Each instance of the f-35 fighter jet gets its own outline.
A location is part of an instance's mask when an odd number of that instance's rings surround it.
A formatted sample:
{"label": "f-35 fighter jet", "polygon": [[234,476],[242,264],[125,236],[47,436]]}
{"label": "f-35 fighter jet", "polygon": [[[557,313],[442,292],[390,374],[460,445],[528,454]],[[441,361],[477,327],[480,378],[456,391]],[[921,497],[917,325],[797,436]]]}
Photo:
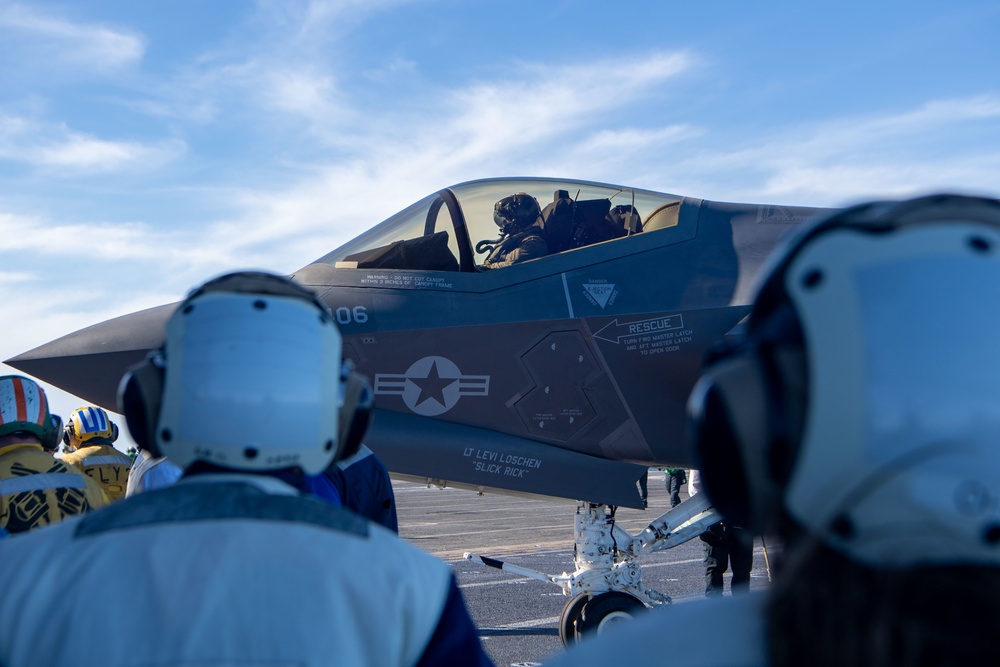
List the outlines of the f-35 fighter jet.
{"label": "f-35 fighter jet", "polygon": [[[602,529],[613,506],[643,508],[642,484],[648,466],[692,466],[684,438],[686,402],[705,352],[731,334],[748,312],[753,278],[776,243],[800,222],[822,211],[814,208],[721,203],[627,187],[571,180],[513,178],[470,181],[432,194],[294,273],[293,278],[313,289],[330,308],[343,333],[345,353],[372,382],[375,414],[365,441],[397,476],[477,489],[567,498],[579,501],[577,566],[600,574],[558,582],[575,601],[612,593],[630,598],[601,602],[601,613],[583,614],[584,602],[570,605],[560,630],[571,640],[584,617],[604,619],[635,605],[662,601],[628,573],[639,550],[673,545],[696,534],[714,514],[690,501],[652,523],[639,539]],[[111,320],[76,332],[10,359],[7,363],[104,408],[116,409],[116,390],[123,371],[163,342],[164,323],[177,304],[170,304]],[[611,545],[609,560],[585,556],[602,540]]]}

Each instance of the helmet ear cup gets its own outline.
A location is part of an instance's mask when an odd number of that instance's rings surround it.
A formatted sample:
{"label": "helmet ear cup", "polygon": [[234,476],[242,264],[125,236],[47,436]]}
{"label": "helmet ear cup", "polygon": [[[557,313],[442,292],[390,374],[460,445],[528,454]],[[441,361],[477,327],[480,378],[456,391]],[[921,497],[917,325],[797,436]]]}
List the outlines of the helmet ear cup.
{"label": "helmet ear cup", "polygon": [[110,439],[113,444],[118,438],[120,433],[119,428],[116,424],[112,422],[111,425],[112,434]]}
{"label": "helmet ear cup", "polygon": [[799,344],[756,343],[744,345],[720,357],[706,369],[692,393],[688,408],[692,438],[703,484],[717,510],[734,524],[761,533],[771,532],[784,515],[783,496],[795,467],[805,419],[807,388],[805,352]]}
{"label": "helmet ear cup", "polygon": [[357,453],[370,423],[373,400],[372,391],[365,376],[351,370],[347,377],[343,403],[339,409],[338,422],[338,453],[333,462],[345,459]]}
{"label": "helmet ear cup", "polygon": [[771,411],[768,402],[770,398],[760,365],[754,356],[744,351],[736,355],[729,355],[711,365],[693,391],[688,407],[690,429],[703,485],[717,510],[733,524],[758,531],[763,529],[763,520],[778,494],[766,472],[770,446],[768,422]]}
{"label": "helmet ear cup", "polygon": [[123,378],[119,387],[118,396],[119,409],[125,418],[127,429],[139,448],[149,451],[154,457],[162,456],[156,444],[156,429],[159,422],[165,376],[162,362],[156,361],[161,358],[157,351],[143,361],[130,368]]}
{"label": "helmet ear cup", "polygon": [[70,446],[71,441],[75,438],[75,434],[72,422],[66,425],[62,433],[62,440],[65,446]]}
{"label": "helmet ear cup", "polygon": [[47,425],[42,435],[42,445],[44,450],[55,450],[58,446],[60,438],[65,438],[62,417],[50,413]]}

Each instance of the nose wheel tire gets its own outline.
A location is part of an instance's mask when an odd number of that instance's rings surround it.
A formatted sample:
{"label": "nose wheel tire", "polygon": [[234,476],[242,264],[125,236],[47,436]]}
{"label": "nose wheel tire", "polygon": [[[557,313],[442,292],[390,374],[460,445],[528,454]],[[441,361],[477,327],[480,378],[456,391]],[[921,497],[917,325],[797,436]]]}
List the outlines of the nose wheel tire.
{"label": "nose wheel tire", "polygon": [[578,642],[577,628],[581,619],[581,614],[583,606],[591,599],[591,596],[583,594],[576,597],[571,600],[564,606],[559,625],[559,637],[565,647]]}
{"label": "nose wheel tire", "polygon": [[645,605],[638,599],[626,593],[615,591],[610,591],[593,596],[583,595],[574,598],[564,608],[559,627],[560,638],[566,646],[575,643],[586,636],[602,634],[615,624],[631,620],[646,611]]}

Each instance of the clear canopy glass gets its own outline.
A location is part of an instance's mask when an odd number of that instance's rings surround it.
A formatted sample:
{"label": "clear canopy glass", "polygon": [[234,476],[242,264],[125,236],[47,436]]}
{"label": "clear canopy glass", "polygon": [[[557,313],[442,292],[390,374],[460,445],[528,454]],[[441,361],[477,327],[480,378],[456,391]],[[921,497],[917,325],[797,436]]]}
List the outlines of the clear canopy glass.
{"label": "clear canopy glass", "polygon": [[[646,190],[585,181],[536,178],[507,178],[471,181],[447,188],[422,199],[316,261],[346,268],[352,264],[345,259],[397,242],[414,239],[443,231],[448,232],[448,247],[458,260],[462,270],[472,270],[483,262],[487,254],[474,250],[480,241],[496,240],[500,232],[493,218],[494,205],[499,200],[514,193],[523,192],[534,196],[542,209],[554,199],[558,191],[564,191],[574,201],[609,200],[612,206],[631,204],[644,222],[658,212],[678,203],[682,197]],[[676,210],[672,220],[660,227],[676,224]]]}

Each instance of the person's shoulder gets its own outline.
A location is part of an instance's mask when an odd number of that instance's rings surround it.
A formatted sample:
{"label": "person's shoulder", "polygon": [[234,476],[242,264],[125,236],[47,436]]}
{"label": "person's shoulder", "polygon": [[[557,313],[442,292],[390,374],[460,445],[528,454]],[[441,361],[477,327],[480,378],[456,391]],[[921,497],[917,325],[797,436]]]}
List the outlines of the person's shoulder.
{"label": "person's shoulder", "polygon": [[655,663],[662,660],[662,636],[683,638],[684,645],[695,649],[684,654],[684,667],[762,667],[767,664],[764,627],[764,593],[747,593],[730,597],[694,601],[661,607],[629,622],[620,624],[599,637],[587,640],[545,663],[546,667],[601,665],[629,662]]}
{"label": "person's shoulder", "polygon": [[48,472],[71,474],[79,475],[90,480],[79,466],[79,462],[65,457],[59,459],[53,458],[54,463]]}
{"label": "person's shoulder", "polygon": [[42,449],[41,446],[29,443],[21,443],[9,446],[0,451],[0,463],[3,467],[5,472],[9,472],[9,467],[15,463],[25,460],[44,460],[45,457],[53,458]]}
{"label": "person's shoulder", "polygon": [[78,466],[80,465],[84,458],[90,454],[91,447],[81,447],[73,451],[67,452],[60,460],[69,465]]}
{"label": "person's shoulder", "polygon": [[83,515],[69,515],[57,523],[38,527],[15,535],[8,539],[0,540],[0,562],[19,563],[17,568],[0,568],[1,579],[5,578],[7,574],[27,576],[29,568],[35,568],[42,572],[51,566],[54,558],[60,558],[63,553],[73,553],[67,545],[74,539],[75,529]]}
{"label": "person's shoulder", "polygon": [[525,230],[522,245],[525,243],[540,244],[547,246],[547,242],[546,242],[543,229],[537,226],[533,226]]}

